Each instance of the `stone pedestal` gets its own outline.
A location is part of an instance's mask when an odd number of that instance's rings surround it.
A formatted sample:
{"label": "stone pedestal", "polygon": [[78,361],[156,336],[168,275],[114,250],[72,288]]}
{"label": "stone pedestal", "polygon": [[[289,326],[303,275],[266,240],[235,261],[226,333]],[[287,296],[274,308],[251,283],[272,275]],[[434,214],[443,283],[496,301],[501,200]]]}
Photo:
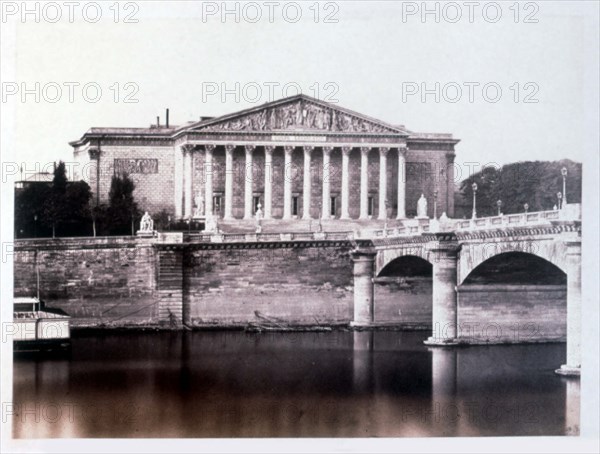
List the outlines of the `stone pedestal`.
{"label": "stone pedestal", "polygon": [[353,275],[354,277],[354,318],[350,325],[353,327],[367,327],[372,326],[374,319],[374,294],[373,271],[376,253],[369,251],[355,251],[351,254],[354,265]]}

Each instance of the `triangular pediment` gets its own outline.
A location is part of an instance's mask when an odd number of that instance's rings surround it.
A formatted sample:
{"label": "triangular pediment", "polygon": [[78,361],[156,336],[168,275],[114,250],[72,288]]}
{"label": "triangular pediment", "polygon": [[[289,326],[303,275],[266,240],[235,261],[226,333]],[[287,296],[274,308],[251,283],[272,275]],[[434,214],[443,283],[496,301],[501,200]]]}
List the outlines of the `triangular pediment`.
{"label": "triangular pediment", "polygon": [[293,97],[269,103],[239,112],[203,121],[190,126],[187,131],[252,132],[314,132],[382,134],[395,134],[408,135],[405,130],[323,101],[304,95],[298,95]]}

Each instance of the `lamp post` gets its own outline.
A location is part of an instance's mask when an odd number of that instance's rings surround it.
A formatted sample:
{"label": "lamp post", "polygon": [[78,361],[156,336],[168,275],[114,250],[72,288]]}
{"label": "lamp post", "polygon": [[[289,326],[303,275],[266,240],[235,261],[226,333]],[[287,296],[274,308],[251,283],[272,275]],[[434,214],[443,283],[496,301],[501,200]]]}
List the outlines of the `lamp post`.
{"label": "lamp post", "polygon": [[438,190],[435,190],[434,193],[434,198],[433,217],[435,221],[437,218],[437,204],[438,194]]}
{"label": "lamp post", "polygon": [[561,208],[565,206],[568,202],[567,201],[566,187],[567,167],[562,167],[561,171],[563,182],[562,201]]}
{"label": "lamp post", "polygon": [[524,205],[524,209],[526,214],[528,213],[529,205],[530,204],[526,203]]}
{"label": "lamp post", "polygon": [[500,216],[502,215],[501,211],[502,201],[500,199],[496,202],[497,208],[498,216]]}
{"label": "lamp post", "polygon": [[472,185],[473,195],[473,204],[472,215],[472,219],[476,219],[477,215],[476,210],[476,197],[477,187],[478,189],[477,183],[473,183]]}
{"label": "lamp post", "polygon": [[37,221],[38,217],[36,213],[34,216],[34,238],[37,238]]}
{"label": "lamp post", "polygon": [[560,192],[557,193],[558,205],[558,206],[559,211],[562,207],[562,193]]}
{"label": "lamp post", "polygon": [[168,225],[167,228],[169,232],[171,229],[171,217],[169,214],[167,218],[168,222]]}

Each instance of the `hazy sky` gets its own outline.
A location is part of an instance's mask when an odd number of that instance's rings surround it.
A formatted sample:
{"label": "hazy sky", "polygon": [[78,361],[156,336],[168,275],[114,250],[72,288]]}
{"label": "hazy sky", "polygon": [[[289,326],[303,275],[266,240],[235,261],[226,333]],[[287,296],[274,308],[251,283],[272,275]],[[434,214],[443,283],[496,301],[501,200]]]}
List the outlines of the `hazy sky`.
{"label": "hazy sky", "polygon": [[[72,24],[66,7],[61,10],[62,21],[51,23],[57,11],[40,11],[40,24],[34,21],[36,17],[4,14],[3,33],[3,161],[36,162],[72,159],[68,141],[76,139],[92,126],[147,126],[169,106],[173,124],[232,112],[271,100],[268,83],[281,84],[273,88],[274,99],[284,96],[281,85],[290,84],[288,94],[293,95],[297,85],[308,95],[330,99],[348,108],[418,132],[451,132],[462,141],[457,147],[457,162],[504,163],[520,160],[568,158],[581,161],[598,150],[586,149],[585,137],[590,119],[585,109],[597,109],[598,21],[595,1],[581,4],[540,2],[519,5],[517,22],[513,2],[500,3],[502,17],[493,23],[498,10],[487,2],[478,3],[470,20],[468,7],[458,1],[459,9],[439,3],[439,24],[433,14],[422,17],[419,2],[341,2],[320,5],[317,24],[313,2],[299,3],[302,18],[293,24],[298,8],[279,1],[270,23],[268,5],[262,2],[240,7],[239,24],[234,15],[208,14],[222,3],[205,2],[204,13],[200,3],[135,3],[137,10],[121,5],[117,24],[110,3],[101,2],[101,20],[91,23],[97,11],[88,7],[85,20],[81,6],[74,11]],[[21,92],[24,87],[36,92],[35,83],[39,82],[40,102],[30,93],[22,103]],[[96,103],[85,101],[82,86],[88,83],[87,99],[96,97],[96,86],[103,91]],[[221,100],[221,88],[237,91],[241,99],[237,102],[233,93]],[[67,84],[78,82],[71,102]],[[263,17],[256,23],[251,23],[259,10]],[[422,88],[433,91],[422,100]],[[138,23],[125,23],[127,13]],[[138,103],[124,102],[127,94]],[[209,96],[208,85],[219,92]],[[325,22],[327,14],[338,23]]]}

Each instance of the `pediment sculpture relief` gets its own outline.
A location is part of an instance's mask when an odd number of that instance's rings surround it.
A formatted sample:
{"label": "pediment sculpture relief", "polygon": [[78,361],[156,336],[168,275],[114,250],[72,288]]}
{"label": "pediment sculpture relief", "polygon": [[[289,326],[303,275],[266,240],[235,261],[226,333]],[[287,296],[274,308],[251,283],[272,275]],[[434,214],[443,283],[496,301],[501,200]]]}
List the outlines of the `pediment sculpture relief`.
{"label": "pediment sculpture relief", "polygon": [[295,130],[314,130],[338,132],[353,132],[378,133],[395,132],[394,130],[343,112],[313,104],[312,103],[299,102],[271,108],[237,118],[207,126],[207,129],[218,130],[242,131]]}

